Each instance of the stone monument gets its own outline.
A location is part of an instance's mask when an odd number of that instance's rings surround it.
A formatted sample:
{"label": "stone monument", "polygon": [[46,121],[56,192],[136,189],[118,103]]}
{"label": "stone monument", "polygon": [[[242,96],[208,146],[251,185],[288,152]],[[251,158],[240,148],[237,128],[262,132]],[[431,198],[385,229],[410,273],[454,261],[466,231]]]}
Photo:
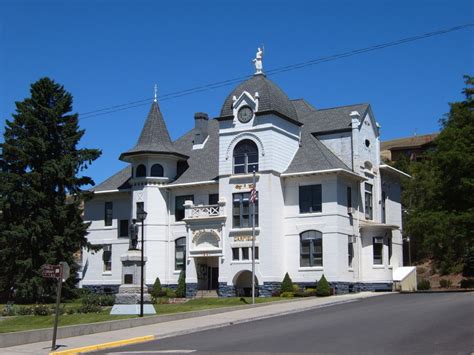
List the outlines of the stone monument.
{"label": "stone monument", "polygon": [[[138,228],[134,220],[130,228],[130,246],[127,252],[121,256],[122,268],[122,283],[119,288],[119,292],[115,296],[115,303],[110,313],[112,315],[131,315],[140,314],[141,288],[141,250],[137,249],[138,235]],[[148,288],[144,284],[144,299],[143,314],[156,314],[156,312],[151,301],[151,296],[148,292]],[[145,256],[142,263],[146,264],[147,259]]]}

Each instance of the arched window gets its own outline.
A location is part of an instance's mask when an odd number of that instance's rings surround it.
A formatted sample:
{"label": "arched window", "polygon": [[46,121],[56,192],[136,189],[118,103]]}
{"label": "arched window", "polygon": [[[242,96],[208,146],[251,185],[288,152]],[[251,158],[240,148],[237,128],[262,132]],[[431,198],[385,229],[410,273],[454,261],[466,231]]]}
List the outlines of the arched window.
{"label": "arched window", "polygon": [[141,164],[136,168],[136,177],[145,177],[146,175],[146,169],[145,165]]}
{"label": "arched window", "polygon": [[186,245],[186,237],[182,237],[175,240],[175,270],[185,270]]}
{"label": "arched window", "polygon": [[300,234],[300,266],[304,267],[323,266],[323,255],[322,232],[314,230],[310,230],[304,232]]}
{"label": "arched window", "polygon": [[164,173],[164,171],[162,165],[158,164],[154,164],[151,168],[151,171],[150,176],[155,177],[163,177]]}
{"label": "arched window", "polygon": [[253,141],[247,139],[239,142],[235,147],[233,152],[234,166],[234,174],[248,173],[257,172],[258,170],[258,149],[256,145]]}

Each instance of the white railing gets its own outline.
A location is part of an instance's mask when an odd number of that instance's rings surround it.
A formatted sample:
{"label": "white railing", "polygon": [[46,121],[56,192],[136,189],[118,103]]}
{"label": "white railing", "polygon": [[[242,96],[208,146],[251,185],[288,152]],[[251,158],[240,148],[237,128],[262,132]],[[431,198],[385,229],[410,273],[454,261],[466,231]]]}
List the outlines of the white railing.
{"label": "white railing", "polygon": [[203,205],[201,206],[192,206],[191,209],[189,218],[203,218],[215,216],[220,216],[220,206],[218,205]]}

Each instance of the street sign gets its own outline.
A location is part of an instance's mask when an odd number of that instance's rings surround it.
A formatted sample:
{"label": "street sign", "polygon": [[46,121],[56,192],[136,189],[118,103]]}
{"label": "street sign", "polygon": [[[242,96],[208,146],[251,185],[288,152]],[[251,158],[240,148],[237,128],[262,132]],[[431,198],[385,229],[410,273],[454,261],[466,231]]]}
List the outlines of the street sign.
{"label": "street sign", "polygon": [[68,279],[70,275],[70,268],[67,262],[60,262],[60,266],[62,267],[62,271],[61,276],[62,274],[62,280],[63,282],[67,280],[65,279]]}
{"label": "street sign", "polygon": [[46,278],[59,278],[61,275],[61,267],[60,265],[44,264],[42,267],[42,276]]}

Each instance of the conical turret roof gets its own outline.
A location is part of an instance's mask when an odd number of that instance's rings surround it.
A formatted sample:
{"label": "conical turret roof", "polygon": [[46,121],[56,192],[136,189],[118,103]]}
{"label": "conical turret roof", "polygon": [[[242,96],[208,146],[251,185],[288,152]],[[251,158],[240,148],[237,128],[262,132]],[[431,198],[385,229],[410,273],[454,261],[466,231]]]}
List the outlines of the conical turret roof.
{"label": "conical turret roof", "polygon": [[138,140],[135,146],[129,150],[121,154],[119,159],[124,161],[128,157],[141,154],[159,154],[174,155],[183,158],[189,158],[177,150],[172,142],[161,112],[158,104],[155,100],[152,105]]}

